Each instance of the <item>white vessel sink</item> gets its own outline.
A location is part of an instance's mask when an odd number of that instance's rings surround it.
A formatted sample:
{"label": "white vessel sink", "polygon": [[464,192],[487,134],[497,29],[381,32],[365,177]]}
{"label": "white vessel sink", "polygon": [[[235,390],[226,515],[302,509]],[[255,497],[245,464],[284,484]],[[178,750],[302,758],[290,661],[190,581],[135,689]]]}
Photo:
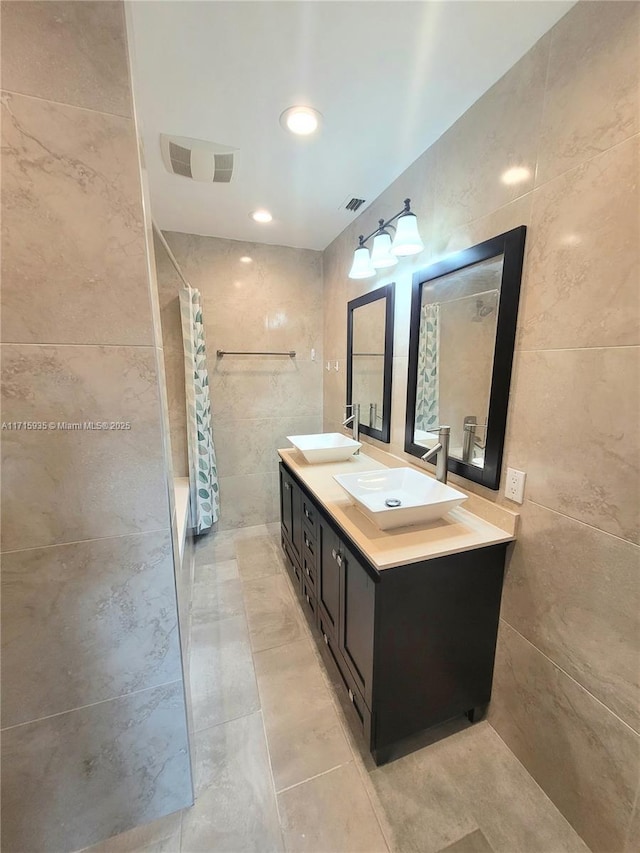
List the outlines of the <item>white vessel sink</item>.
{"label": "white vessel sink", "polygon": [[322,463],[342,461],[346,460],[356,452],[362,445],[357,441],[339,433],[324,433],[322,434],[314,434],[291,436],[286,436],[296,449],[300,451],[309,463]]}
{"label": "white vessel sink", "polygon": [[350,474],[334,475],[335,479],[347,493],[358,508],[378,527],[383,530],[432,522],[437,520],[466,500],[467,496],[455,489],[408,467]]}

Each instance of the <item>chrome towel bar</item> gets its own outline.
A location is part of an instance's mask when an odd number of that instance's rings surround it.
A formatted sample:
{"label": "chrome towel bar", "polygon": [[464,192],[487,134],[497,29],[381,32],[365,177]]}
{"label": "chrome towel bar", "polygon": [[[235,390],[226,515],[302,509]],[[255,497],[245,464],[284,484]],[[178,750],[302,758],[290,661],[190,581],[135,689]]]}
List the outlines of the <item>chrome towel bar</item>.
{"label": "chrome towel bar", "polygon": [[235,351],[226,351],[218,349],[216,354],[219,359],[226,355],[235,355],[258,356],[287,356],[291,358],[296,358],[296,351],[292,350],[287,351],[263,352]]}

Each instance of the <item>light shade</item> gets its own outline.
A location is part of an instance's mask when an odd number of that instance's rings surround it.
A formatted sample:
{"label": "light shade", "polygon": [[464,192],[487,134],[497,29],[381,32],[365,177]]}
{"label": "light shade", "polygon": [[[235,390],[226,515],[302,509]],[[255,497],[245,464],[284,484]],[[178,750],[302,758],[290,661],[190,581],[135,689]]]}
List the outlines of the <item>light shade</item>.
{"label": "light shade", "polygon": [[414,255],[424,250],[424,245],[420,236],[417,225],[417,219],[414,213],[405,213],[397,221],[396,233],[391,248],[391,252],[398,257]]}
{"label": "light shade", "polygon": [[398,260],[396,256],[391,253],[391,238],[388,232],[383,231],[375,236],[371,256],[371,263],[374,268],[379,269],[391,267],[397,264]]}
{"label": "light shade", "polygon": [[369,278],[375,275],[376,271],[371,262],[369,250],[363,246],[356,249],[354,253],[352,266],[348,276],[353,279],[364,279]]}

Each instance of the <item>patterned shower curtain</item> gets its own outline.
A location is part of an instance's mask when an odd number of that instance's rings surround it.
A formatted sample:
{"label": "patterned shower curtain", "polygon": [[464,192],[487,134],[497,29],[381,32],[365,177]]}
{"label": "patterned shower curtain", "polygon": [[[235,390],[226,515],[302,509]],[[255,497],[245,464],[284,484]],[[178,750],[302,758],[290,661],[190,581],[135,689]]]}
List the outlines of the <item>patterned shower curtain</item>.
{"label": "patterned shower curtain", "polygon": [[418,356],[417,396],[416,403],[416,428],[427,431],[439,425],[439,386],[438,363],[440,343],[440,303],[428,303],[422,306],[421,313]]}
{"label": "patterned shower curtain", "polygon": [[188,453],[192,519],[197,533],[201,533],[211,527],[219,518],[219,489],[212,429],[212,419],[204,331],[200,293],[197,289],[184,287],[180,292],[181,321],[184,347]]}

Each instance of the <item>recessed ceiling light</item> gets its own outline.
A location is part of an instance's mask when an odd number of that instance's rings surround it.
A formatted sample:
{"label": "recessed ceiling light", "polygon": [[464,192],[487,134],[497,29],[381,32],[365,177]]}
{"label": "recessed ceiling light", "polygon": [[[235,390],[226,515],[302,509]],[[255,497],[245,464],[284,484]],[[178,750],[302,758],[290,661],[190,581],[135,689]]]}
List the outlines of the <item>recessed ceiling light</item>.
{"label": "recessed ceiling light", "polygon": [[305,136],[314,133],[318,128],[320,123],[321,117],[320,113],[311,107],[303,106],[292,106],[285,110],[280,117],[280,122],[282,127],[297,135]]}
{"label": "recessed ceiling light", "polygon": [[501,176],[502,182],[507,185],[515,185],[523,182],[527,180],[531,177],[531,173],[529,169],[525,167],[513,167],[506,170]]}
{"label": "recessed ceiling light", "polygon": [[251,213],[250,216],[255,222],[262,223],[268,223],[272,221],[272,216],[270,212],[264,209],[260,209]]}
{"label": "recessed ceiling light", "polygon": [[247,264],[251,263],[253,259],[251,257],[247,256],[243,256],[239,259],[241,263]]}

